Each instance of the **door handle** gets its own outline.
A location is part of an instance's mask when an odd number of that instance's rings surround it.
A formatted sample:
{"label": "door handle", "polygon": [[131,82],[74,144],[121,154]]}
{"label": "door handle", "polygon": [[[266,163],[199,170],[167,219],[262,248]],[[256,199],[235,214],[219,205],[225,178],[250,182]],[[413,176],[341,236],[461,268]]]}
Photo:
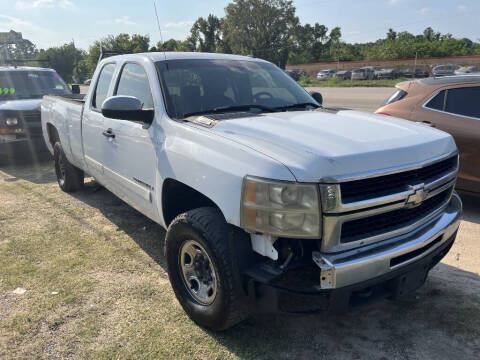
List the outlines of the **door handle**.
{"label": "door handle", "polygon": [[114,134],[112,129],[110,128],[102,132],[103,136],[104,136],[108,138],[115,138],[115,134]]}

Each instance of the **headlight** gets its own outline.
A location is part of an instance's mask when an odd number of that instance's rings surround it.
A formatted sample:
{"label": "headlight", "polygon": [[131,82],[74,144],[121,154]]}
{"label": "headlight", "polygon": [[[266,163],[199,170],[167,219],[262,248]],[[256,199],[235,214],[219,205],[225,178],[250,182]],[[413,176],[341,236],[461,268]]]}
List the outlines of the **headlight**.
{"label": "headlight", "polygon": [[241,216],[242,227],[248,230],[279,236],[291,237],[320,238],[321,232],[318,185],[275,181],[247,176],[244,180],[242,197]]}
{"label": "headlight", "polygon": [[18,119],[16,118],[7,118],[5,121],[6,125],[11,126],[19,125],[18,124]]}

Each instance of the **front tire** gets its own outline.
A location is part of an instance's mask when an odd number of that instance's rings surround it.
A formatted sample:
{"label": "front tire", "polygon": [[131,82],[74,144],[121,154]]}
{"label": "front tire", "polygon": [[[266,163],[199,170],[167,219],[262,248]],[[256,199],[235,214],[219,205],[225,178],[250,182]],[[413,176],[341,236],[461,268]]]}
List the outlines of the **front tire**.
{"label": "front tire", "polygon": [[54,151],[54,155],[55,169],[56,174],[58,183],[62,191],[69,193],[74,192],[83,188],[84,182],[84,172],[76,167],[70,163],[66,157],[60,142],[56,142],[53,147]]}
{"label": "front tire", "polygon": [[227,223],[219,210],[214,208],[205,207],[183,213],[173,220],[168,229],[166,237],[166,253],[169,278],[176,296],[185,311],[194,322],[203,327],[216,331],[224,330],[242,321],[248,314],[246,296],[242,288],[239,266],[233,250],[235,241],[241,241],[235,234],[235,230]]}

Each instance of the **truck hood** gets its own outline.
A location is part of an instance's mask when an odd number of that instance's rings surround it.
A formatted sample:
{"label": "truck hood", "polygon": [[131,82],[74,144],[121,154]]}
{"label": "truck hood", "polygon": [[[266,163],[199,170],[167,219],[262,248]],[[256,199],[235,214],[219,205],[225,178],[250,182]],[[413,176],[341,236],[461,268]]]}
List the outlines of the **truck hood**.
{"label": "truck hood", "polygon": [[43,99],[24,99],[12,100],[0,101],[0,111],[29,111],[36,110],[40,111],[40,105]]}
{"label": "truck hood", "polygon": [[348,110],[335,112],[323,111],[296,111],[268,114],[218,122],[211,130],[215,133],[242,144],[273,158],[287,166],[298,181],[305,182],[331,181],[333,177],[357,174],[400,166],[406,166],[438,157],[456,151],[456,146],[452,137],[444,132],[416,123],[392,117]]}

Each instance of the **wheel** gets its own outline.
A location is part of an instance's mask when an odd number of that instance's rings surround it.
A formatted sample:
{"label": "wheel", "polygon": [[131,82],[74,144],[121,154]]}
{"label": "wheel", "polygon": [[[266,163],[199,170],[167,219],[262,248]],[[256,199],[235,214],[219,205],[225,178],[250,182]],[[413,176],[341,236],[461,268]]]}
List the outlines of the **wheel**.
{"label": "wheel", "polygon": [[231,226],[227,224],[219,209],[205,207],[183,213],[173,220],[168,229],[166,237],[166,253],[169,278],[176,296],[185,311],[192,320],[199,325],[215,331],[224,330],[242,321],[248,314],[248,304],[246,295],[242,288],[240,272],[237,259],[234,255],[234,241],[238,240]]}
{"label": "wheel", "polygon": [[57,178],[58,183],[61,190],[68,193],[73,192],[79,190],[83,187],[84,183],[84,172],[76,167],[70,163],[66,157],[60,142],[56,142],[54,145],[54,154],[55,170]]}

